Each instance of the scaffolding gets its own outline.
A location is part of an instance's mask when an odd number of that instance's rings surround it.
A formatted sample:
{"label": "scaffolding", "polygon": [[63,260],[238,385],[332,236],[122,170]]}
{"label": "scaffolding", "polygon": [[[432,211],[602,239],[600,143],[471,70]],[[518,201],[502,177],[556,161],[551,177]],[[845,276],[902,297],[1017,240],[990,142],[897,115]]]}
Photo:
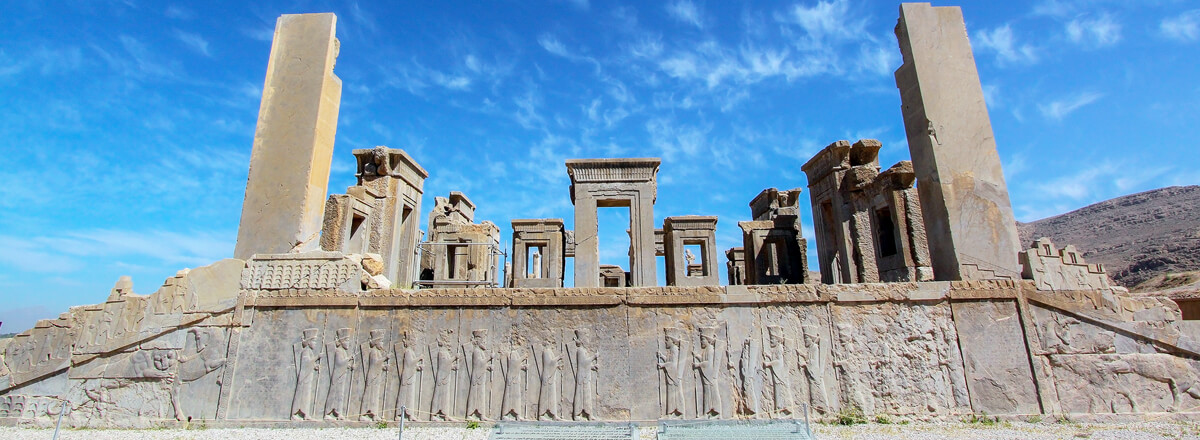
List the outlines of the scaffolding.
{"label": "scaffolding", "polygon": [[[501,287],[498,281],[503,278],[498,276],[503,265],[507,263],[507,252],[497,243],[461,242],[421,242],[417,248],[417,256],[415,264],[417,278],[413,283],[416,288],[421,289],[444,287]],[[484,279],[479,280],[459,279],[452,278],[448,279],[436,279],[436,273],[433,279],[421,279],[423,275],[422,264],[426,256],[430,256],[435,265],[443,262],[437,262],[435,249],[439,246],[443,247],[458,246],[486,246],[486,260],[489,261],[490,270],[484,271]],[[454,271],[449,271],[449,276],[454,277]]]}

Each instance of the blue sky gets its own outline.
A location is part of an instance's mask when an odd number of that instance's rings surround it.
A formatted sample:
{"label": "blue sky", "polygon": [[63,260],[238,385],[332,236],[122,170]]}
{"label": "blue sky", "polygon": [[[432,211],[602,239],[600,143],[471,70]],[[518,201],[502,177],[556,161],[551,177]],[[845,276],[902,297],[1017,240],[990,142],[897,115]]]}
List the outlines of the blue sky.
{"label": "blue sky", "polygon": [[[741,244],[736,222],[749,219],[748,201],[765,187],[806,187],[800,167],[813,153],[836,139],[881,139],[883,167],[908,157],[892,72],[900,63],[894,34],[898,2],[845,0],[780,2],[688,1],[614,3],[600,0],[463,2],[252,2],[74,1],[8,1],[0,6],[0,322],[0,332],[20,331],[73,305],[101,302],[119,275],[132,275],[137,293],[151,294],[167,276],[232,255],[274,21],[282,13],[336,12],[341,51],[336,70],[344,86],[330,190],[338,194],[354,183],[351,149],[383,145],[405,149],[431,173],[422,210],[429,211],[433,196],[462,190],[478,205],[477,218],[498,223],[508,244],[511,218],[560,217],[573,222],[564,159],[592,157],[662,157],[655,221],[671,215],[719,215],[718,249]],[[1026,221],[1059,214],[1103,199],[1159,187],[1200,182],[1194,141],[1200,138],[1200,3],[1188,1],[1031,1],[962,1],[1017,219]],[[627,211],[602,211],[602,260],[625,265]],[[804,227],[811,240],[810,209],[803,205]]]}

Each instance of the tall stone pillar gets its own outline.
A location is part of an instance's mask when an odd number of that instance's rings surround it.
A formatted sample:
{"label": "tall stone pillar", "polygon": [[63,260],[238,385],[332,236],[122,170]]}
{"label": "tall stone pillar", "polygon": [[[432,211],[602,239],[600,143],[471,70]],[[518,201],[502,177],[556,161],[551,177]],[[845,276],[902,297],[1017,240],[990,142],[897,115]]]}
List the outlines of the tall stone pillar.
{"label": "tall stone pillar", "polygon": [[254,254],[301,252],[318,248],[340,102],[341,80],[332,73],[339,48],[335,34],[336,16],[332,13],[283,15],[278,19],[267,69],[235,253],[235,258],[248,259]]}
{"label": "tall stone pillar", "polygon": [[901,96],[903,116],[926,228],[934,275],[939,280],[958,280],[999,278],[1020,279],[1018,235],[994,137],[961,11],[959,7],[933,7],[926,3],[905,3],[900,6],[900,18],[895,30],[903,57],[903,65],[894,73]]}

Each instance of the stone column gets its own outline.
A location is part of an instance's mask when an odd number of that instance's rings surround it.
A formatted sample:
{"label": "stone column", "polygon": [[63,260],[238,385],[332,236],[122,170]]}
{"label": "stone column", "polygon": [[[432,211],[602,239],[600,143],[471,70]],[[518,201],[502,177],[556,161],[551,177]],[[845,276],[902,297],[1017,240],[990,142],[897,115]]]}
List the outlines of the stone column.
{"label": "stone column", "polygon": [[246,191],[235,252],[235,258],[248,259],[254,254],[299,252],[318,249],[340,101],[341,80],[332,73],[339,48],[335,33],[336,16],[332,13],[284,15],[278,19],[268,66],[253,147]]}
{"label": "stone column", "polygon": [[655,225],[653,211],[656,187],[639,189],[637,199],[632,201],[630,210],[631,232],[631,246],[634,253],[630,266],[630,286],[656,286],[656,266]]}
{"label": "stone column", "polygon": [[574,222],[575,238],[574,279],[574,287],[599,287],[600,279],[599,251],[597,238],[598,228],[596,199],[584,194],[577,194],[575,201],[575,215]]}
{"label": "stone column", "polygon": [[1015,279],[1020,277],[1018,236],[1000,160],[961,11],[959,7],[932,7],[927,3],[907,3],[900,6],[900,19],[895,29],[904,63],[894,74],[900,91],[906,132],[918,186],[935,278],[939,280],[956,280],[1002,278]]}

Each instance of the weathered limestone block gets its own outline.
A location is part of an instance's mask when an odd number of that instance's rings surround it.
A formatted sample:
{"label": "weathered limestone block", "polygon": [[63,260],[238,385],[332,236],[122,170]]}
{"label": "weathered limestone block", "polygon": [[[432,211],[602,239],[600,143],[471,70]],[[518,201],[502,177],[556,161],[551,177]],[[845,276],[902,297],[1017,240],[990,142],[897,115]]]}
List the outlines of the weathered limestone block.
{"label": "weathered limestone block", "polygon": [[332,195],[327,203],[321,245],[323,250],[350,254],[367,253],[377,256],[383,267],[371,274],[409,286],[416,277],[413,270],[420,233],[419,225],[420,205],[424,181],[429,174],[403,150],[377,146],[373,148],[353,150],[358,167],[356,172],[357,184],[348,188],[346,195]]}
{"label": "weathered limestone block", "polygon": [[333,72],[339,44],[335,36],[336,15],[328,14],[283,15],[278,19],[267,70],[238,237],[234,257],[245,260],[256,254],[277,254],[317,249],[328,183],[341,93],[341,81]]}
{"label": "weathered limestone block", "polygon": [[1102,266],[1097,264],[1087,264],[1072,244],[1062,249],[1058,249],[1049,238],[1042,237],[1035,241],[1030,248],[1019,254],[1023,278],[1034,280],[1038,289],[1043,290],[1104,290],[1111,289],[1112,285]]}
{"label": "weathered limestone block", "polygon": [[949,362],[963,362],[969,385],[963,388],[955,388],[955,398],[960,400],[959,405],[964,407],[968,402],[962,400],[970,388],[970,406],[974,411],[992,414],[1036,414],[1041,412],[1037,391],[1030,365],[1026,356],[1013,355],[1026,353],[1026,345],[1015,301],[966,301],[952,304],[954,322],[957,329],[962,355],[962,359],[950,359]]}
{"label": "weathered limestone block", "polygon": [[745,284],[745,255],[744,248],[740,247],[731,248],[726,251],[727,263],[727,279],[729,285],[741,285]]}
{"label": "weathered limestone block", "polygon": [[757,221],[744,221],[737,223],[743,232],[743,246],[745,258],[745,284],[804,284],[808,277],[806,251],[806,239],[803,238],[798,217],[786,215],[769,220]]}
{"label": "weathered limestone block", "polygon": [[843,388],[841,395],[843,407],[858,408],[868,415],[887,414],[923,417],[965,413],[970,411],[969,403],[962,399],[966,382],[963,367],[957,353],[950,353],[958,338],[948,305],[914,303],[908,307],[894,303],[866,303],[851,307],[836,305],[830,307],[834,330],[834,365]]}
{"label": "weathered limestone block", "polygon": [[933,7],[926,3],[906,3],[900,6],[900,19],[895,29],[904,64],[894,73],[900,91],[906,132],[919,192],[934,274],[938,280],[987,279],[991,278],[1014,279],[1019,278],[1020,268],[1016,256],[1020,249],[1014,218],[988,113],[961,11],[959,7]]}
{"label": "weathered limestone block", "polygon": [[240,288],[246,290],[317,289],[336,289],[348,292],[356,292],[362,290],[361,280],[362,264],[335,252],[322,252],[318,251],[299,254],[258,254],[241,273]]}
{"label": "weathered limestone block", "polygon": [[422,244],[421,271],[418,284],[425,288],[460,287],[493,287],[499,280],[499,228],[489,220],[478,224],[473,223],[475,205],[462,193],[452,192],[449,198],[436,197],[434,210],[430,213],[429,232],[426,242]]}
{"label": "weathered limestone block", "polygon": [[852,144],[847,141],[839,141],[827,146],[802,167],[808,176],[823,282],[832,284],[845,283],[924,281],[933,279],[918,195],[913,185],[915,178],[911,163],[903,161],[879,173],[878,152],[882,145],[878,140],[865,139]]}

